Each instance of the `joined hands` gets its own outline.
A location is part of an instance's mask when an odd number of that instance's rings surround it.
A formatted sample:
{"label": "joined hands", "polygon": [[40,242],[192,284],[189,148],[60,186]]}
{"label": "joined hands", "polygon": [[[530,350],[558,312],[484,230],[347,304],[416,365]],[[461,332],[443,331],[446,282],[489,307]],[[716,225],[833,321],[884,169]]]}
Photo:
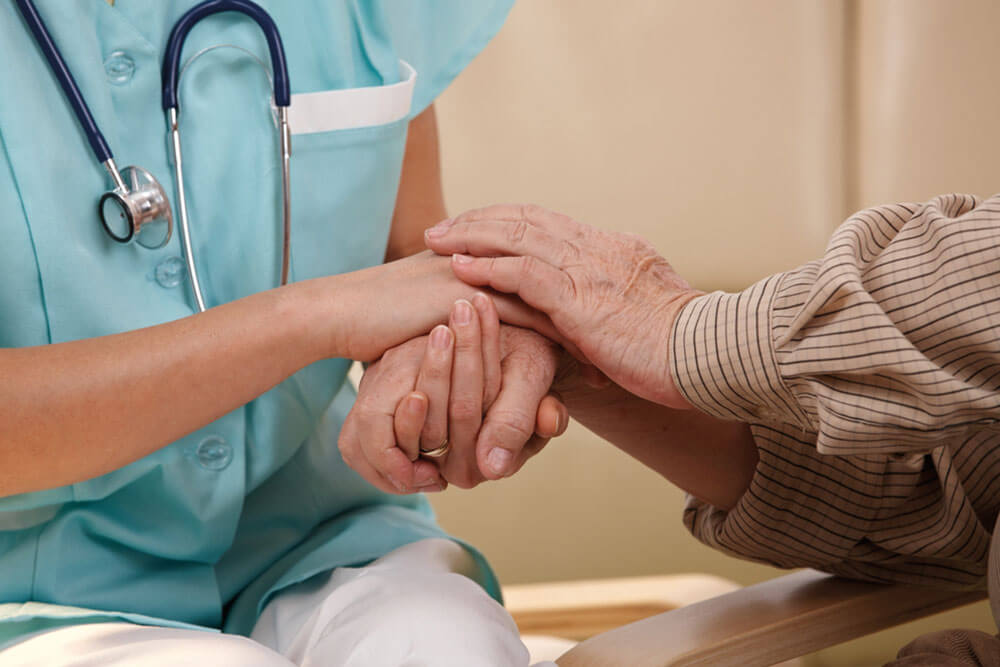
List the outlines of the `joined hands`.
{"label": "joined hands", "polygon": [[[470,300],[456,300],[447,325],[438,325],[429,334],[390,349],[366,370],[356,402],[341,431],[338,445],[345,462],[376,487],[391,493],[438,492],[451,483],[465,489],[512,474],[554,437],[563,433],[569,423],[568,411],[550,391],[562,354],[560,347],[533,331],[500,323],[494,300],[480,292]],[[432,458],[420,453],[448,447],[442,456]]]}

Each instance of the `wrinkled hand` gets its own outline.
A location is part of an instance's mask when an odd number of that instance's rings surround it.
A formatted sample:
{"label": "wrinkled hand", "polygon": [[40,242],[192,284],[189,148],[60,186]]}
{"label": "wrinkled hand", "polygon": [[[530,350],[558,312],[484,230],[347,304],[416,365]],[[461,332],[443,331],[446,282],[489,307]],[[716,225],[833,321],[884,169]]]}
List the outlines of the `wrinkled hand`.
{"label": "wrinkled hand", "polygon": [[669,365],[670,330],[680,308],[699,293],[691,288],[649,244],[637,236],[604,231],[578,223],[567,216],[530,205],[497,205],[461,214],[425,232],[427,246],[439,254],[451,254],[454,274],[469,285],[488,286],[502,292],[518,294],[524,302],[547,314],[560,334],[577,347],[584,357],[617,384],[640,397],[675,408],[691,408],[674,384]]}
{"label": "wrinkled hand", "polygon": [[[366,370],[357,400],[342,429],[339,444],[343,458],[369,482],[388,492],[438,491],[450,482],[467,489],[485,480],[510,475],[554,436],[563,433],[569,420],[565,406],[548,394],[559,354],[553,344],[529,330],[500,325],[493,301],[482,294],[474,295],[471,306],[465,299],[455,303],[448,326],[437,326],[431,334],[393,348]],[[419,449],[432,450],[447,440],[450,446],[447,455],[436,460],[419,457]]]}

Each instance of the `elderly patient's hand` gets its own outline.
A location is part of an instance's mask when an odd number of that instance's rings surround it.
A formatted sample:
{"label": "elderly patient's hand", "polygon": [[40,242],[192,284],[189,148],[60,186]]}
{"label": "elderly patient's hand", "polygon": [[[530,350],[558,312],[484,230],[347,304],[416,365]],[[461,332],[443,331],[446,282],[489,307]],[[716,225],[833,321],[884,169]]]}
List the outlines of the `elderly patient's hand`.
{"label": "elderly patient's hand", "polygon": [[671,327],[679,309],[697,294],[648,243],[636,236],[599,230],[579,223],[566,216],[531,205],[500,205],[467,212],[426,231],[425,239],[429,248],[440,254],[454,254],[452,267],[457,277],[472,285],[488,285],[502,292],[518,294],[523,301],[547,314],[561,335],[576,346],[587,359],[621,387],[641,397],[675,408],[691,407],[675,387],[669,367]]}
{"label": "elderly patient's hand", "polygon": [[[428,335],[391,349],[365,372],[356,402],[341,431],[339,445],[344,460],[374,486],[390,492],[438,491],[450,482],[467,489],[484,480],[510,475],[554,436],[563,433],[569,420],[567,410],[553,396],[547,396],[555,371],[559,350],[548,340],[528,330],[500,325],[492,299],[478,293],[471,304],[463,299],[455,303],[448,326],[439,326]],[[439,458],[422,458],[418,451],[435,449],[448,442],[447,454]]]}

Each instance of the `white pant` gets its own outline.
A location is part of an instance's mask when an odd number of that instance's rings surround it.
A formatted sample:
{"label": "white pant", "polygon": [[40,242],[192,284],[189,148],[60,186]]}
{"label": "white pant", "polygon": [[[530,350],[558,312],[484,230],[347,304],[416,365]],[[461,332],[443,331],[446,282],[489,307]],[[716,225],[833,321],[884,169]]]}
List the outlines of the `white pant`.
{"label": "white pant", "polygon": [[340,568],[284,590],[268,603],[249,638],[191,630],[110,623],[75,626],[43,632],[0,652],[1,667],[105,667],[139,665],[146,667],[229,665],[244,667],[409,666],[528,665],[528,653],[509,614],[463,573],[475,565],[466,551],[447,539],[429,539],[402,547],[363,568]]}

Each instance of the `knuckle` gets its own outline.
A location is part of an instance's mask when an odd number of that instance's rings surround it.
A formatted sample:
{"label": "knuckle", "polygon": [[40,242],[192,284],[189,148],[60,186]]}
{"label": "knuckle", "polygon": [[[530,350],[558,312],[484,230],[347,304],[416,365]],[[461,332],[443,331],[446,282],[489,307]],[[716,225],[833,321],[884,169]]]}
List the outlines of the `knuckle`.
{"label": "knuckle", "polygon": [[508,408],[497,412],[492,415],[493,436],[496,441],[507,443],[515,443],[519,446],[528,441],[533,434],[534,415],[528,415],[525,411]]}
{"label": "knuckle", "polygon": [[506,225],[506,232],[508,241],[515,246],[519,246],[523,243],[528,231],[528,223],[523,220],[519,220]]}
{"label": "knuckle", "polygon": [[570,215],[560,212],[556,212],[552,214],[554,218],[563,223],[571,223],[577,226],[582,226],[580,223],[573,219]]}
{"label": "knuckle", "polygon": [[422,383],[429,382],[435,385],[439,385],[445,383],[450,380],[450,363],[445,363],[448,358],[432,360],[424,366],[420,373],[420,382],[418,382],[418,388]]}
{"label": "knuckle", "polygon": [[555,356],[548,345],[543,345],[536,341],[523,343],[521,348],[511,354],[511,363],[516,365],[524,382],[532,384],[541,384],[546,380],[555,366]]}
{"label": "knuckle", "polygon": [[452,399],[449,408],[449,416],[453,421],[464,422],[462,423],[477,421],[481,418],[482,410],[481,402],[478,398],[464,397],[456,397]]}
{"label": "knuckle", "polygon": [[565,278],[562,283],[562,289],[564,296],[564,301],[571,302],[578,298],[581,292],[581,288],[572,272],[564,272]]}
{"label": "knuckle", "polygon": [[539,262],[534,256],[523,256],[518,258],[519,272],[524,275],[528,276],[537,274],[539,267]]}
{"label": "knuckle", "polygon": [[455,327],[455,333],[454,350],[456,354],[465,352],[469,352],[480,349],[482,345],[482,336],[475,329],[472,323],[462,326]]}
{"label": "knuckle", "polygon": [[657,254],[651,243],[648,242],[645,238],[633,233],[622,233],[622,236],[633,253],[644,255],[652,253],[653,254]]}
{"label": "knuckle", "polygon": [[561,251],[560,253],[565,264],[578,264],[582,262],[582,251],[578,244],[570,240],[563,240],[560,245]]}
{"label": "knuckle", "polygon": [[547,209],[539,205],[531,203],[521,205],[521,217],[527,220],[535,220],[549,213]]}

